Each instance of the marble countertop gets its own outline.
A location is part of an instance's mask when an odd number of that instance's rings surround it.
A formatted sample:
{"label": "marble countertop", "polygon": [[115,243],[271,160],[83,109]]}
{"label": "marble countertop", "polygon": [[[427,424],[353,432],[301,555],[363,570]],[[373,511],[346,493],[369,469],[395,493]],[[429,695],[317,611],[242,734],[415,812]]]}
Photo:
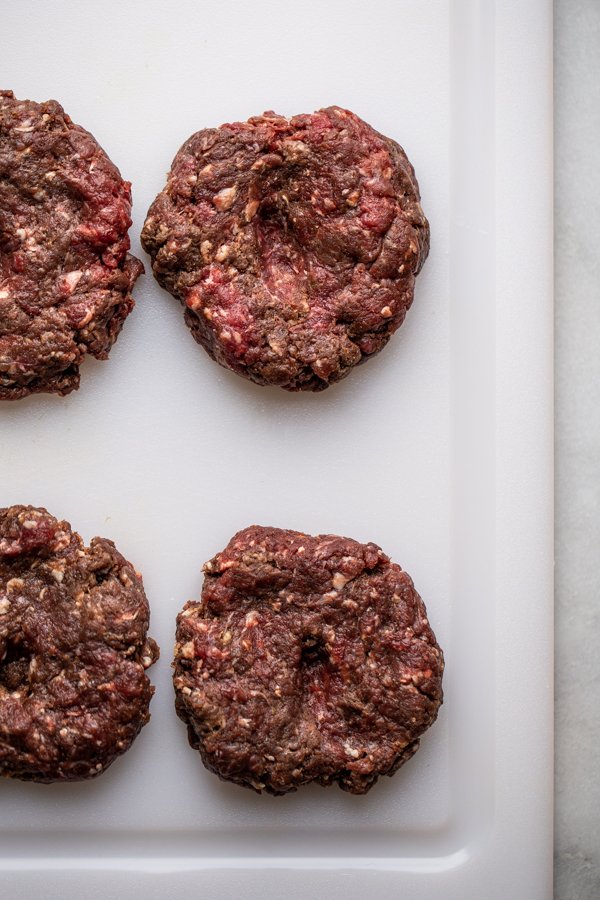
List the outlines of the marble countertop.
{"label": "marble countertop", "polygon": [[596,0],[555,0],[555,170],[556,484],[556,742],[555,897],[559,900],[597,900],[600,896],[600,659],[597,643],[600,632],[600,614],[598,566],[600,527],[600,256],[598,249],[600,233],[600,168],[598,163],[600,142],[600,2]]}

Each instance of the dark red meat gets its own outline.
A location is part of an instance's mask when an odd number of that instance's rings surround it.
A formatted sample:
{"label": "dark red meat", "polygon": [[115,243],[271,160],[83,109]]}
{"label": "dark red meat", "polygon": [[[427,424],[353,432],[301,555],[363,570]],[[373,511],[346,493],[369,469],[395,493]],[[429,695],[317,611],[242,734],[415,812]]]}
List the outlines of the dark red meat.
{"label": "dark red meat", "polygon": [[155,277],[185,306],[185,319],[195,338],[219,363],[260,384],[275,384],[289,390],[320,390],[344,377],[354,366],[380,351],[403,321],[413,298],[415,277],[428,254],[430,229],[422,211],[415,173],[402,148],[347,110],[331,107],[312,114],[287,119],[272,113],[193,134],[176,155],[166,186],[151,206],[142,234],[142,244],[151,255]]}
{"label": "dark red meat", "polygon": [[443,656],[427,620],[425,608],[409,577],[376,546],[333,535],[311,536],[297,532],[254,526],[238,533],[223,552],[206,564],[201,602],[188,602],[178,617],[174,669],[177,713],[187,725],[191,745],[199,750],[204,764],[222,778],[260,791],[281,794],[313,781],[325,786],[334,783],[355,794],[366,793],[381,774],[392,775],[418,748],[420,735],[434,722],[442,699]]}
{"label": "dark red meat", "polygon": [[134,304],[130,290],[144,267],[128,253],[131,204],[130,186],[89,133],[71,121],[57,102],[16,101],[11,91],[0,91],[0,399],[15,399],[37,392],[68,393],[79,386],[79,367],[86,353],[105,360]]}
{"label": "dark red meat", "polygon": [[141,577],[108,540],[94,537],[88,549],[65,521],[58,521],[43,509],[24,505],[0,510],[0,776],[43,782],[79,780],[97,776],[126,751],[149,717],[148,709],[153,690],[145,671],[158,658],[158,647],[147,635],[149,611]]}

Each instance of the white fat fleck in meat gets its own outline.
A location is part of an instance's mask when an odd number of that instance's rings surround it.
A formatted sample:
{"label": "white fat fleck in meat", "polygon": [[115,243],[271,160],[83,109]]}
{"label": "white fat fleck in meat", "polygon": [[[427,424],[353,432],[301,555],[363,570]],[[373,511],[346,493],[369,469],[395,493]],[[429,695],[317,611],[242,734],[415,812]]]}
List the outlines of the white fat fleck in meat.
{"label": "white fat fleck in meat", "polygon": [[224,188],[217,193],[213,198],[213,203],[218,210],[223,211],[230,209],[234,202],[237,192],[237,188],[234,184],[233,186]]}
{"label": "white fat fleck in meat", "polygon": [[333,576],[332,581],[333,588],[338,591],[342,589],[351,579],[340,572],[336,572]]}
{"label": "white fat fleck in meat", "polygon": [[284,341],[273,336],[274,337],[269,337],[268,342],[269,347],[279,356],[283,356],[285,352],[285,345]]}
{"label": "white fat fleck in meat", "polygon": [[248,222],[252,220],[258,210],[260,204],[258,200],[250,200],[246,205],[244,212],[244,216]]}
{"label": "white fat fleck in meat", "polygon": [[195,655],[194,645],[193,641],[189,641],[181,646],[180,652],[180,656],[187,659],[193,659]]}
{"label": "white fat fleck in meat", "polygon": [[72,294],[84,273],[80,270],[75,270],[68,273],[64,276],[62,288],[65,293]]}
{"label": "white fat fleck in meat", "polygon": [[6,587],[8,591],[14,590],[17,591],[22,589],[24,585],[23,579],[16,577],[7,580]]}
{"label": "white fat fleck in meat", "polygon": [[54,544],[54,551],[56,552],[67,547],[70,541],[69,533],[62,531],[56,533]]}
{"label": "white fat fleck in meat", "polygon": [[282,146],[282,151],[286,159],[291,162],[299,162],[305,160],[310,153],[310,149],[307,144],[300,140],[286,140]]}
{"label": "white fat fleck in meat", "polygon": [[10,606],[10,600],[5,595],[0,598],[0,615],[5,614],[8,610]]}
{"label": "white fat fleck in meat", "polygon": [[[131,586],[133,582],[132,581],[127,570],[122,568],[119,573],[119,579],[122,584],[127,587]],[[137,612],[131,617],[134,618],[137,616]]]}
{"label": "white fat fleck in meat", "polygon": [[258,612],[256,610],[252,610],[245,616],[245,628],[253,628],[258,624],[259,618]]}

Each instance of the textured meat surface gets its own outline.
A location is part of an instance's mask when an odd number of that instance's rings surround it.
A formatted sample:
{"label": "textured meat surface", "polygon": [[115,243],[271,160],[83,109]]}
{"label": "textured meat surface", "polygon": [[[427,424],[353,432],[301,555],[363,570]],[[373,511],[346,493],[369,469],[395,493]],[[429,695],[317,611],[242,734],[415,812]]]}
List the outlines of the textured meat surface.
{"label": "textured meat surface", "polygon": [[24,505],[0,510],[0,775],[42,782],[79,780],[97,776],[126,751],[149,717],[148,709],[153,690],[145,671],[158,657],[157,645],[147,637],[149,610],[141,578],[108,539],[94,538],[88,548],[66,522],[58,521],[45,510]]}
{"label": "textured meat surface", "polygon": [[190,744],[199,750],[204,764],[222,778],[260,791],[281,794],[313,781],[325,786],[337,782],[342,789],[359,794],[367,792],[380,775],[392,775],[418,748],[420,735],[434,722],[442,699],[443,656],[426,617],[426,610],[408,575],[376,546],[333,535],[310,536],[298,532],[254,526],[236,534],[224,551],[206,564],[201,602],[188,602],[178,617],[174,669],[177,713],[187,724]]}
{"label": "textured meat surface", "polygon": [[142,263],[128,253],[131,204],[130,186],[89,133],[72,121],[57,102],[18,101],[10,91],[0,91],[0,399],[17,399],[35,392],[66,394],[79,387],[79,367],[86,353],[105,360],[134,304],[131,294],[132,286],[143,269]]}
{"label": "textured meat surface", "polygon": [[186,321],[194,336],[217,362],[260,384],[275,384],[289,390],[321,390],[382,349],[402,322],[413,299],[415,278],[428,254],[430,229],[422,211],[415,173],[402,148],[347,110],[332,106],[317,113],[286,118],[272,113],[193,134],[176,155],[165,188],[150,208],[142,234],[143,247],[151,254],[155,277],[184,305]]}

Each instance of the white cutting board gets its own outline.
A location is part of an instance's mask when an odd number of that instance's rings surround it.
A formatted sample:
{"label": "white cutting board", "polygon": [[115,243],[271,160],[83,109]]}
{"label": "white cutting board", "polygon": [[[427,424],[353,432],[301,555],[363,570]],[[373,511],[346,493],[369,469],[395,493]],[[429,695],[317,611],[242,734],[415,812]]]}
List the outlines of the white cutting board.
{"label": "white cutting board", "polygon": [[[106,535],[142,570],[163,659],[151,672],[157,688],[150,722],[130,751],[96,782],[72,785],[0,784],[0,892],[11,898],[41,894],[44,898],[301,897],[487,900],[547,900],[551,889],[551,535],[551,3],[547,0],[395,0],[200,2],[20,2],[2,7],[0,78],[20,98],[59,99],[73,119],[91,131],[134,186],[133,251],[148,263],[138,244],[141,224],[178,147],[194,130],[270,110],[293,115],[334,103],[350,108],[404,146],[416,169],[432,234],[431,254],[417,282],[415,303],[402,329],[380,356],[325,393],[296,395],[252,385],[213,364],[187,333],[178,304],[147,275],[135,287],[137,305],[107,363],[85,362],[80,391],[64,399],[40,396],[0,407],[1,504],[33,503],[69,520],[85,539]],[[445,706],[414,760],[363,798],[313,787],[282,798],[259,796],[219,781],[202,767],[174,713],[170,671],[175,615],[186,599],[199,596],[202,566],[237,530],[252,523],[343,534],[379,543],[415,580],[447,658]]]}

